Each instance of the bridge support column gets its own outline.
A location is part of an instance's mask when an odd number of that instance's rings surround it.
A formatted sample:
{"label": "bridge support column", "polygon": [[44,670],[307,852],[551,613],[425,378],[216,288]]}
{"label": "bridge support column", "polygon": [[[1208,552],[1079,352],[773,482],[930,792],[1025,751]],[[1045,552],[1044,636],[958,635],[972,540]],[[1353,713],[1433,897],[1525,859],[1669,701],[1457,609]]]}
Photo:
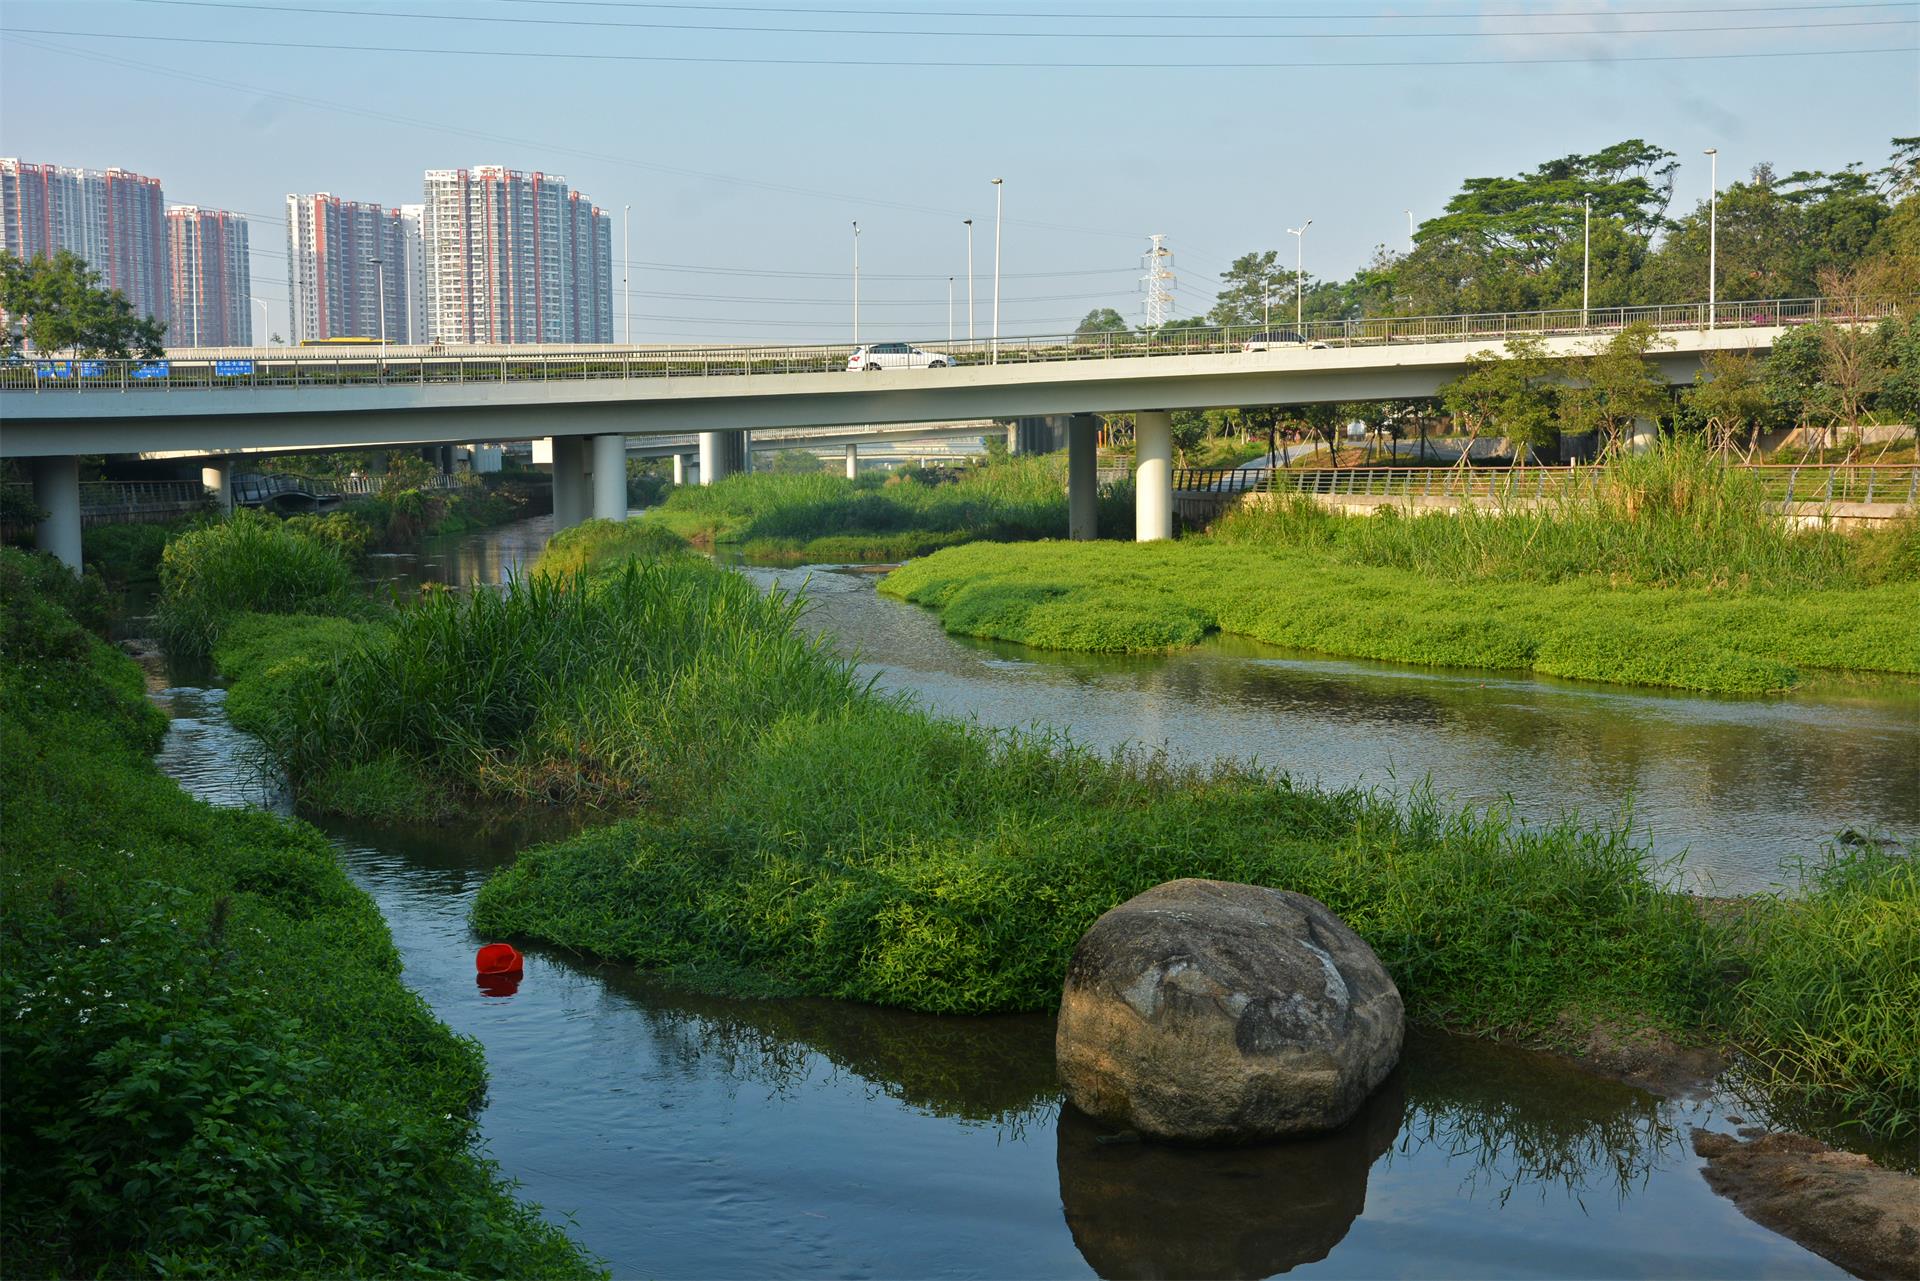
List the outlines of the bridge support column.
{"label": "bridge support column", "polygon": [[1135,467],[1136,541],[1166,540],[1172,538],[1172,441],[1170,412],[1162,410],[1144,410],[1135,412]]}
{"label": "bridge support column", "polygon": [[1097,418],[1090,414],[1076,414],[1070,418],[1068,426],[1068,481],[1069,537],[1076,541],[1092,540],[1098,537]]}
{"label": "bridge support column", "polygon": [[739,469],[746,474],[751,474],[755,471],[751,432],[747,430],[741,430],[737,433],[739,457]]}
{"label": "bridge support column", "polygon": [[858,474],[858,442],[849,442],[845,447],[845,474],[847,479],[852,480],[856,479]]}
{"label": "bridge support column", "polygon": [[34,504],[46,513],[36,524],[35,545],[38,550],[51,554],[77,575],[82,572],[82,529],[77,456],[38,458],[32,463],[31,472]]}
{"label": "bridge support column", "polygon": [[233,496],[231,486],[232,458],[209,459],[201,471],[202,486],[211,492],[216,509],[223,515],[231,513],[233,506]]}
{"label": "bridge support column", "polygon": [[592,492],[592,514],[596,519],[625,520],[628,508],[625,434],[609,433],[590,437],[593,467]]}
{"label": "bridge support column", "polygon": [[557,436],[552,437],[553,502],[556,530],[568,528],[588,518],[589,506],[584,469],[584,442],[579,436]]}
{"label": "bridge support column", "polygon": [[730,475],[750,470],[750,444],[747,431],[742,430],[704,431],[699,433],[699,483],[705,485],[712,484]]}
{"label": "bridge support column", "polygon": [[676,486],[683,486],[686,482],[686,456],[681,454],[673,454],[671,460],[672,470],[671,474],[672,484]]}

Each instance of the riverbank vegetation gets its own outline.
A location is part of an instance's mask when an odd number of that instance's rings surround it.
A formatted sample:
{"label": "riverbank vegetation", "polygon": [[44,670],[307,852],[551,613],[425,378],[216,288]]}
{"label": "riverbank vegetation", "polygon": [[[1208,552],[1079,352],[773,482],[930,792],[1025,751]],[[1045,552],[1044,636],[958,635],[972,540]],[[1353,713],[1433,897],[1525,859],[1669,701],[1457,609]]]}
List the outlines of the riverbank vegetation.
{"label": "riverbank vegetation", "polygon": [[901,567],[882,582],[881,591],[936,609],[948,631],[1051,648],[1114,652],[1166,651],[1220,631],[1298,649],[1422,665],[1519,670],[1554,676],[1733,693],[1788,689],[1809,669],[1920,675],[1920,641],[1909,621],[1920,614],[1920,528],[1911,520],[1861,535],[1789,527],[1770,511],[1758,483],[1695,447],[1678,443],[1649,456],[1619,458],[1586,485],[1545,506],[1476,508],[1417,516],[1335,514],[1302,497],[1280,496],[1269,506],[1246,506],[1222,518],[1208,535],[1161,543],[978,545],[948,550]]}
{"label": "riverbank vegetation", "polygon": [[[853,480],[825,473],[732,475],[713,485],[676,488],[644,518],[704,549],[724,545],[759,563],[808,563],[898,560],[966,542],[1064,537],[1067,531],[1064,456],[1014,459],[962,469],[907,469],[893,473],[865,472]],[[1102,486],[1100,519],[1105,528],[1131,527],[1131,486]]]}
{"label": "riverbank vegetation", "polygon": [[[485,887],[474,910],[477,928],[656,967],[686,982],[733,991],[821,995],[951,1013],[1050,1008],[1071,946],[1099,912],[1166,878],[1208,876],[1286,886],[1322,898],[1374,944],[1421,1022],[1548,1043],[1576,1040],[1594,1024],[1656,1028],[1687,1040],[1739,1033],[1762,1065],[1801,1082],[1795,1025],[1774,1016],[1736,1021],[1742,998],[1725,977],[1763,971],[1746,950],[1777,934],[1702,916],[1691,900],[1660,890],[1661,869],[1620,831],[1569,823],[1529,830],[1501,812],[1452,812],[1428,797],[1325,791],[1233,765],[1188,771],[1151,756],[1108,758],[1047,734],[997,732],[932,716],[873,689],[795,627],[798,607],[696,557],[657,549],[651,532],[634,558],[631,523],[588,526],[556,547],[555,564],[499,595],[429,596],[385,620],[239,617],[216,645],[236,721],[260,735],[307,802],[383,818],[435,812],[435,806],[550,801],[597,806],[612,824],[525,855]],[[1908,954],[1895,954],[1862,998],[1888,1016],[1860,1021],[1850,1108],[1882,1129],[1910,1124],[1920,1103],[1905,1073],[1898,1008],[1916,994]],[[1911,907],[1911,880],[1851,881],[1896,924]],[[1868,849],[1860,854],[1899,868],[1907,854]]]}
{"label": "riverbank vegetation", "polygon": [[325,839],[303,823],[195,802],[150,763],[166,722],[146,700],[140,670],[88,630],[101,619],[96,592],[49,559],[0,548],[0,791],[6,806],[0,964],[10,1000],[0,1044],[8,1070],[0,1175],[8,1189],[0,1236],[10,1275],[338,1275],[589,1276],[596,1270],[506,1182],[480,1151],[474,1117],[486,1085],[478,1046],[450,1032],[400,980],[400,962],[372,900],[351,885]]}

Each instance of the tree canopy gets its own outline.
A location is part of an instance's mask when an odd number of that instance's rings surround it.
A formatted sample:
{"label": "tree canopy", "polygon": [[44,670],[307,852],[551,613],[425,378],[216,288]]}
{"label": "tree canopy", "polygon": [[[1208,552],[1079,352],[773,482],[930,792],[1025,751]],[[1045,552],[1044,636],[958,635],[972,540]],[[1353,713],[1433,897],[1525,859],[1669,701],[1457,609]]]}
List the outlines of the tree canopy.
{"label": "tree canopy", "polygon": [[11,354],[23,338],[39,351],[70,351],[77,355],[122,358],[160,355],[164,324],[137,314],[119,291],[102,287],[100,276],[81,257],[63,250],[50,259],[24,259],[0,251],[0,310],[6,314],[4,348]]}

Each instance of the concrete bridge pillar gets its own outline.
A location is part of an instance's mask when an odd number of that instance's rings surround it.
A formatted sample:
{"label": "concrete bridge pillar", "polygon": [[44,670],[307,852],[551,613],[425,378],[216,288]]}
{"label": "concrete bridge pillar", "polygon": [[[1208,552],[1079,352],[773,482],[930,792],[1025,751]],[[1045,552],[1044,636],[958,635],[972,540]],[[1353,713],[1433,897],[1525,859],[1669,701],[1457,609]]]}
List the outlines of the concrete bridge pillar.
{"label": "concrete bridge pillar", "polygon": [[201,470],[201,480],[204,488],[211,492],[216,509],[223,515],[231,513],[233,506],[233,496],[231,486],[232,458],[216,458],[207,460]]}
{"label": "concrete bridge pillar", "polygon": [[858,474],[858,442],[849,442],[845,447],[845,474],[847,479],[852,480],[856,479]]}
{"label": "concrete bridge pillar", "polygon": [[1135,412],[1135,457],[1136,541],[1166,540],[1172,538],[1172,441],[1170,412],[1162,410],[1144,410]]}
{"label": "concrete bridge pillar", "polygon": [[1098,537],[1097,418],[1090,414],[1076,414],[1070,418],[1068,426],[1068,479],[1069,537],[1076,541],[1092,540]]}
{"label": "concrete bridge pillar", "polygon": [[699,483],[705,485],[715,483],[729,475],[750,471],[751,450],[747,432],[743,430],[699,432]]}
{"label": "concrete bridge pillar", "polygon": [[77,456],[38,458],[30,465],[34,503],[46,513],[36,524],[35,545],[38,550],[51,554],[78,575],[82,572],[82,530]]}
{"label": "concrete bridge pillar", "polygon": [[672,471],[671,475],[672,485],[679,486],[686,484],[686,456],[678,453],[671,456]]}
{"label": "concrete bridge pillar", "polygon": [[553,501],[556,530],[568,528],[586,519],[589,513],[589,499],[586,489],[584,462],[584,442],[579,436],[556,436],[552,438]]}
{"label": "concrete bridge pillar", "polygon": [[625,520],[628,508],[625,434],[609,433],[591,437],[592,469],[592,514],[596,519]]}

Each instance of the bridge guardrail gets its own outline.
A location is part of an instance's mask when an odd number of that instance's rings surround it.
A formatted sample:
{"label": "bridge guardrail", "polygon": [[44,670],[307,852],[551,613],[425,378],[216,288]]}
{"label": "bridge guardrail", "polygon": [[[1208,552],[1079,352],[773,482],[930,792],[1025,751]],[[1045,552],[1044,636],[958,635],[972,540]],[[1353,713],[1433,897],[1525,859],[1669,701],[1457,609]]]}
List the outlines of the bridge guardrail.
{"label": "bridge guardrail", "polygon": [[[122,360],[47,358],[0,365],[0,390],[41,392],[160,392],[183,389],[333,386],[337,387],[740,376],[846,371],[852,343],[778,346],[736,345],[707,348],[540,349],[492,354],[314,355],[295,349],[269,355]],[[1808,298],[1666,305],[1342,320],[1172,329],[977,339],[919,344],[956,366],[1235,353],[1250,348],[1269,350],[1364,347],[1471,341],[1495,344],[1516,336],[1605,336],[1642,321],[1662,331],[1779,327],[1830,320],[1868,324],[1902,312],[1902,303],[1878,302],[1843,307],[1828,299]]]}
{"label": "bridge guardrail", "polygon": [[[138,482],[86,481],[79,484],[80,504],[83,513],[148,506],[192,506],[210,501],[211,495],[199,481],[142,481]],[[30,483],[8,482],[4,488],[31,503],[33,488]]]}

